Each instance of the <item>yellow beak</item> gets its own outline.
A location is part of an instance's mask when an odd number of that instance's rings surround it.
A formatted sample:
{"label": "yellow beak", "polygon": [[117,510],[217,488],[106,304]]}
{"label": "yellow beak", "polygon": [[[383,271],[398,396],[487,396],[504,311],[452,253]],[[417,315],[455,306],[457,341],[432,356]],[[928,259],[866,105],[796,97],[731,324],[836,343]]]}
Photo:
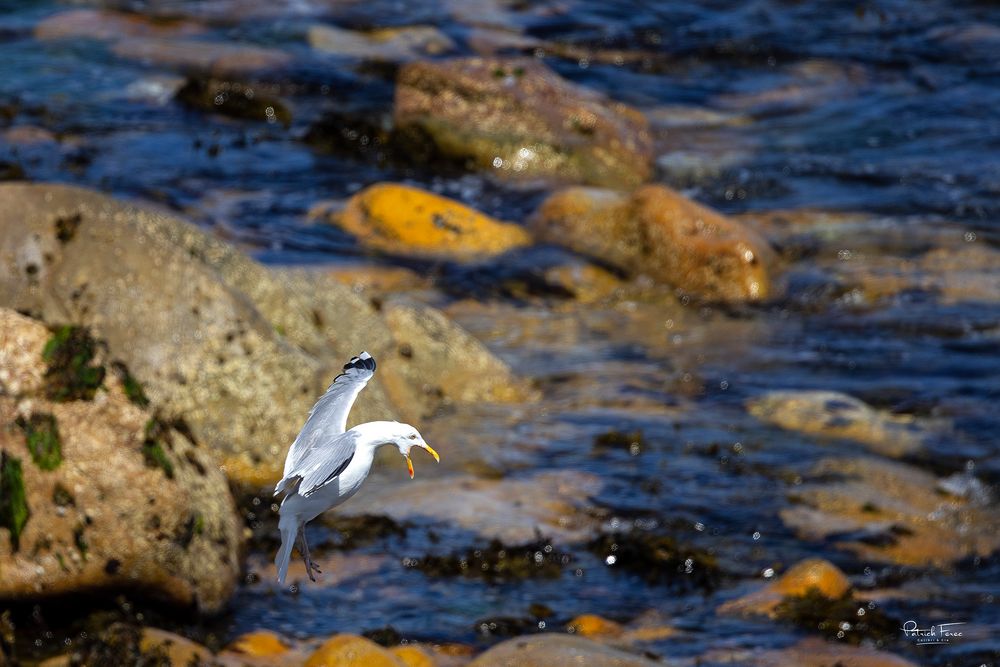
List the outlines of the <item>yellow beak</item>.
{"label": "yellow beak", "polygon": [[[425,443],[418,445],[423,448],[429,452],[437,462],[440,462],[440,458],[437,452],[431,447]],[[406,459],[410,478],[413,479],[414,477],[414,469],[409,455],[406,455]]]}

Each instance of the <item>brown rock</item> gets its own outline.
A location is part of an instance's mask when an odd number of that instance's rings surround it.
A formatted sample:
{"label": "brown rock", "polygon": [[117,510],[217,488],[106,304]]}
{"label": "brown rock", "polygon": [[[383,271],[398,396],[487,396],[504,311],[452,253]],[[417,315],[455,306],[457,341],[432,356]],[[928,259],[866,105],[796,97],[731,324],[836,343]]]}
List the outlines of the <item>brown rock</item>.
{"label": "brown rock", "polygon": [[778,579],[759,590],[723,604],[719,609],[719,613],[749,615],[756,614],[774,617],[777,606],[787,597],[799,597],[805,595],[814,589],[829,599],[838,599],[850,591],[851,585],[845,574],[833,564],[823,559],[807,559],[796,564]]}
{"label": "brown rock", "polygon": [[912,466],[874,458],[824,459],[815,466],[811,473],[817,476],[834,476],[842,481],[810,484],[796,489],[793,499],[797,505],[780,512],[781,519],[804,539],[823,540],[839,535],[843,547],[871,561],[904,565],[946,567],[965,557],[987,555],[1000,548],[1000,529],[984,499],[951,495],[935,476]]}
{"label": "brown rock", "polygon": [[155,655],[165,658],[172,667],[185,667],[189,665],[204,664],[211,664],[214,660],[214,656],[209,649],[186,638],[171,632],[155,628],[143,628],[139,648],[142,653]]}
{"label": "brown rock", "polygon": [[660,663],[581,637],[548,633],[515,638],[501,643],[480,656],[469,667],[552,667],[556,665],[586,665],[590,667],[652,667]]}
{"label": "brown rock", "polygon": [[344,634],[339,634],[329,639],[315,652],[306,660],[305,667],[406,667],[405,663],[395,655],[370,640],[362,637]]}
{"label": "brown rock", "polygon": [[88,9],[77,9],[54,14],[41,21],[35,28],[35,37],[41,40],[54,40],[72,38],[83,38],[104,41],[116,41],[125,37],[156,38],[183,37],[197,35],[204,32],[204,27],[191,21],[162,19],[152,20],[140,14]]}
{"label": "brown rock", "polygon": [[437,56],[456,50],[456,45],[448,36],[433,26],[409,26],[379,29],[368,32],[361,32],[325,25],[312,25],[307,32],[307,40],[314,49],[339,56],[383,62],[400,62],[428,56]]}
{"label": "brown rock", "polygon": [[113,44],[112,51],[120,57],[152,65],[221,76],[237,76],[257,72],[284,68],[292,62],[292,56],[280,50],[243,44],[197,40],[154,38],[125,38]]}
{"label": "brown rock", "polygon": [[868,648],[862,648],[815,639],[808,639],[788,648],[762,651],[758,650],[714,650],[702,657],[708,663],[743,665],[750,667],[786,667],[792,665],[796,667],[829,667],[834,665],[844,667],[916,667],[915,663],[889,653]]}
{"label": "brown rock", "polygon": [[530,226],[539,239],[564,245],[578,252],[601,259],[628,273],[645,274],[682,290],[708,298],[729,301],[759,300],[767,297],[771,289],[769,271],[774,255],[766,242],[749,229],[663,186],[643,186],[629,195],[609,190],[574,187],[557,192],[544,201],[532,218]]}
{"label": "brown rock", "polygon": [[414,187],[390,183],[380,183],[371,186],[354,195],[340,214],[330,220],[356,237],[362,245],[386,253],[465,260],[495,255],[532,243],[529,234],[519,225],[498,221],[458,202]]}
{"label": "brown rock", "polygon": [[[123,359],[167,418],[185,418],[198,440],[215,452],[233,481],[254,485],[278,479],[286,446],[293,440],[316,397],[322,393],[348,357],[366,348],[377,357],[395,347],[391,334],[372,306],[334,279],[303,271],[272,272],[183,220],[122,203],[82,189],[53,185],[5,184],[0,189],[0,303],[39,313],[44,321],[83,323],[108,344],[115,358]],[[381,386],[388,366],[359,398],[351,423],[395,416]]]}
{"label": "brown rock", "polygon": [[394,116],[398,132],[425,135],[443,157],[462,160],[502,178],[553,178],[557,180],[611,186],[634,186],[646,180],[650,173],[651,143],[647,124],[640,112],[564,80],[534,59],[462,58],[442,61],[409,63],[401,69],[397,82]]}
{"label": "brown rock", "polygon": [[874,409],[858,399],[839,392],[821,391],[776,391],[748,401],[748,411],[758,419],[785,429],[818,436],[855,440],[864,444],[876,453],[896,458],[920,451],[928,437],[936,432],[934,428],[908,415],[894,415]]}
{"label": "brown rock", "polygon": [[508,365],[493,354],[480,342],[438,310],[410,299],[398,297],[383,303],[382,314],[398,345],[407,352],[395,363],[397,372],[417,391],[462,403],[483,401],[494,402],[515,402],[530,399],[534,393],[523,381],[517,378]]}
{"label": "brown rock", "polygon": [[[0,445],[5,469],[0,474],[6,497],[15,505],[14,516],[22,516],[15,527],[5,521],[0,542],[0,597],[21,600],[101,590],[127,589],[152,594],[179,605],[196,607],[207,612],[218,611],[233,593],[240,570],[241,529],[227,483],[208,451],[153,418],[152,412],[129,401],[116,374],[108,372],[93,399],[52,402],[40,396],[35,380],[46,372],[42,352],[50,336],[43,324],[0,310],[0,341],[16,343],[16,355],[2,345],[11,376],[31,381],[5,382],[0,400]],[[35,440],[27,424],[45,425],[45,440]]]}
{"label": "brown rock", "polygon": [[591,638],[600,637],[609,637],[613,638],[620,637],[624,634],[624,628],[618,623],[594,614],[584,614],[576,617],[569,621],[567,628],[579,636]]}

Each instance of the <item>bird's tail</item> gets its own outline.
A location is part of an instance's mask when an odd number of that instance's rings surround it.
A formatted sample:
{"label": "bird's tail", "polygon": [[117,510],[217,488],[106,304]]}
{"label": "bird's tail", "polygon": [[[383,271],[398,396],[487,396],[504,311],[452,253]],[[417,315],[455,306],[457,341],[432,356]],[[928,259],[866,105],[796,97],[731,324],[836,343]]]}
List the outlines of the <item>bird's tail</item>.
{"label": "bird's tail", "polygon": [[290,517],[282,517],[279,521],[279,531],[281,535],[281,545],[277,553],[275,561],[278,575],[278,581],[281,586],[284,586],[287,573],[292,554],[293,547],[299,530],[298,522],[294,518]]}

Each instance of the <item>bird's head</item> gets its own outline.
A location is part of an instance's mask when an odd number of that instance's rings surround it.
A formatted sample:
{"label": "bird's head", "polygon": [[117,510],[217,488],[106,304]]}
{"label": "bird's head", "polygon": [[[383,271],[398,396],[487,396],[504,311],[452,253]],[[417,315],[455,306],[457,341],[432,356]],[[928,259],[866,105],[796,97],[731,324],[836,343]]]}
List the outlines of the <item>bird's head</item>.
{"label": "bird's head", "polygon": [[406,459],[409,474],[411,479],[414,477],[414,471],[410,456],[410,450],[414,447],[418,447],[427,451],[435,460],[439,462],[440,458],[436,451],[424,441],[417,429],[407,424],[399,424],[393,435],[391,442],[396,445],[400,452]]}

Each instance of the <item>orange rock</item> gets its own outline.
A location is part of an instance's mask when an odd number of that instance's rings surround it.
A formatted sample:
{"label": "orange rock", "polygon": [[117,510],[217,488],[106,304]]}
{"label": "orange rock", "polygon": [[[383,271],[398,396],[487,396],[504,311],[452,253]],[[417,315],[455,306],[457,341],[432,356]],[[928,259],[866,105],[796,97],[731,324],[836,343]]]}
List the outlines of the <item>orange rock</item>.
{"label": "orange rock", "polygon": [[346,634],[338,634],[329,639],[315,652],[306,660],[305,667],[406,667],[406,663],[392,653],[372,641],[362,637]]}
{"label": "orange rock", "polygon": [[719,613],[731,613],[748,615],[757,614],[773,616],[776,607],[787,597],[797,597],[805,595],[812,589],[831,599],[840,598],[851,590],[851,585],[845,574],[833,564],[823,559],[807,559],[795,565],[777,580],[762,589],[723,604],[719,609]]}
{"label": "orange rock", "polygon": [[269,631],[256,631],[240,636],[231,643],[227,650],[245,655],[257,657],[263,657],[281,655],[289,652],[290,648],[278,635]]}
{"label": "orange rock", "polygon": [[557,192],[545,200],[533,216],[530,226],[538,239],[566,246],[580,253],[599,258],[630,274],[643,274],[687,292],[722,301],[753,301],[766,298],[771,290],[770,268],[774,261],[774,254],[767,242],[750,229],[661,185],[642,186],[630,194],[604,189],[572,187]]}
{"label": "orange rock", "polygon": [[647,626],[626,631],[622,638],[628,642],[650,642],[657,641],[678,635],[678,629],[668,626]]}
{"label": "orange rock", "polygon": [[143,653],[154,651],[165,653],[169,660],[169,664],[180,667],[195,664],[210,664],[213,659],[213,654],[209,649],[177,634],[155,628],[143,628],[140,648]]}
{"label": "orange rock", "polygon": [[458,202],[418,188],[392,183],[380,183],[371,186],[354,195],[348,202],[342,213],[332,218],[333,222],[355,236],[365,246],[382,252],[461,259],[495,255],[514,248],[530,244],[531,238],[523,228],[517,225],[498,221]]}
{"label": "orange rock", "polygon": [[436,667],[437,663],[432,655],[427,651],[419,646],[411,645],[404,645],[390,648],[388,651],[398,658],[408,667]]}
{"label": "orange rock", "polygon": [[624,631],[621,625],[615,622],[597,615],[591,614],[584,614],[576,617],[568,623],[568,628],[578,635],[586,637],[618,637],[622,635]]}

